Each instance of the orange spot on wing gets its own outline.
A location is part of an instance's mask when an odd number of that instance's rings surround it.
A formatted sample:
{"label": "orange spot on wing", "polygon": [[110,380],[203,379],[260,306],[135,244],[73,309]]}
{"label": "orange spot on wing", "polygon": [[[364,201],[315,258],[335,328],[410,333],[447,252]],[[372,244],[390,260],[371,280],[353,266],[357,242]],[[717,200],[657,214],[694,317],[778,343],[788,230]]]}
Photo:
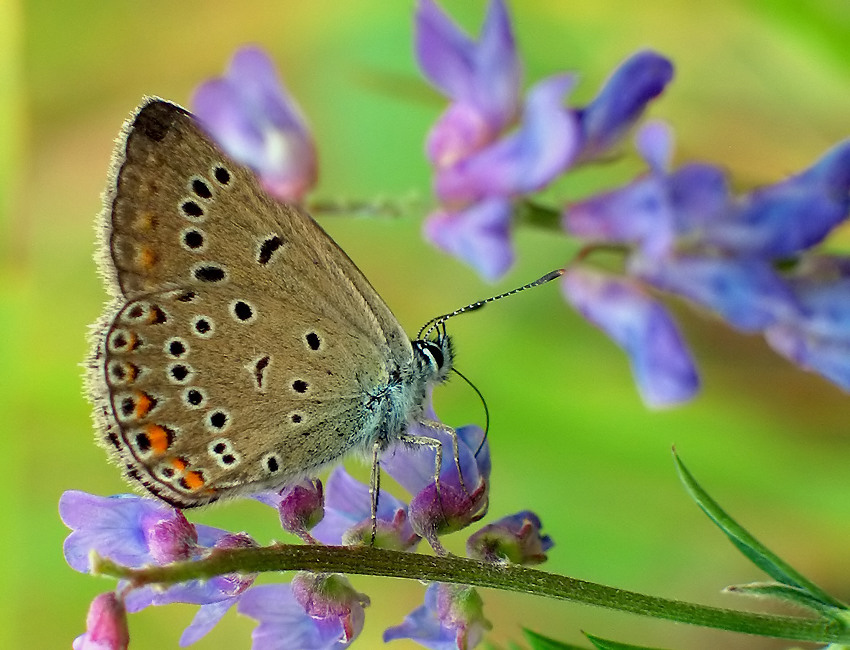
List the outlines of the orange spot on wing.
{"label": "orange spot on wing", "polygon": [[149,211],[142,211],[136,218],[133,223],[133,228],[140,232],[149,232],[156,226],[157,220],[155,214]]}
{"label": "orange spot on wing", "polygon": [[136,400],[134,414],[137,419],[143,418],[150,413],[156,403],[156,400],[146,393],[140,391],[136,391]]}
{"label": "orange spot on wing", "polygon": [[137,262],[140,267],[145,270],[151,270],[156,263],[157,259],[156,254],[151,247],[144,246],[139,249],[137,256]]}
{"label": "orange spot on wing", "polygon": [[171,444],[171,436],[166,428],[157,424],[150,424],[145,427],[145,433],[147,434],[152,452],[156,455],[160,455],[165,453]]}
{"label": "orange spot on wing", "polygon": [[170,460],[171,465],[177,473],[184,471],[188,465],[188,461],[181,457],[176,457]]}
{"label": "orange spot on wing", "polygon": [[189,490],[197,490],[205,485],[205,481],[202,472],[195,470],[186,473],[180,482]]}

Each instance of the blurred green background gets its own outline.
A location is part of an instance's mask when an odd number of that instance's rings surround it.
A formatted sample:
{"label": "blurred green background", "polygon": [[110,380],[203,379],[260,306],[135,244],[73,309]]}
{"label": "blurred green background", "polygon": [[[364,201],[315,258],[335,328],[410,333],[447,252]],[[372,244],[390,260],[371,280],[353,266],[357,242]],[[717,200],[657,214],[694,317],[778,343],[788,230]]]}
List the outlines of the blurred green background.
{"label": "blurred green background", "polygon": [[[1,575],[0,648],[62,648],[83,630],[88,601],[112,583],[78,574],[66,567],[60,550],[67,531],[56,514],[59,495],[69,488],[110,495],[127,489],[94,440],[80,378],[87,326],[99,315],[105,297],[92,261],[96,215],[115,134],[143,94],[155,94],[186,104],[196,83],[221,72],[236,47],[247,42],[263,44],[273,56],[315,130],[321,161],[321,183],[313,197],[339,200],[428,195],[429,175],[422,154],[423,135],[443,105],[418,79],[411,51],[413,3],[372,0],[136,2],[1,0],[0,19],[0,375],[4,454],[0,454]],[[553,284],[451,322],[461,368],[486,395],[492,415],[492,517],[533,507],[556,542],[547,570],[649,593],[724,606],[746,607],[749,603],[718,593],[725,585],[763,579],[689,501],[676,478],[669,451],[673,444],[708,491],[770,547],[839,597],[850,600],[850,399],[838,389],[774,356],[757,337],[738,335],[713,318],[673,305],[702,368],[705,390],[691,405],[654,413],[640,403],[623,354],[570,310]],[[653,47],[675,60],[677,78],[651,112],[674,123],[678,139],[677,161],[699,159],[726,164],[741,189],[774,181],[807,165],[850,130],[850,7],[846,0],[689,2],[600,0],[514,0],[512,9],[529,82],[566,68],[582,73],[575,101],[588,100],[615,65],[639,47]],[[576,246],[556,235],[527,231],[518,234],[519,265],[497,286],[487,286],[465,267],[429,247],[419,236],[424,207],[397,218],[324,218],[322,223],[366,273],[410,333],[433,315],[524,282],[565,263]],[[788,648],[791,643],[707,631],[529,597],[489,592],[484,595],[494,644],[520,639],[520,625],[578,643],[581,630],[630,642],[681,648]],[[353,583],[372,597],[365,633],[355,647],[378,647],[381,631],[421,602],[422,585],[357,577]],[[177,605],[131,616],[132,648],[173,648],[195,608]],[[281,536],[275,516],[257,504],[236,502],[197,513],[194,520],[249,532],[264,543]],[[480,405],[471,391],[457,381],[437,392],[438,410],[452,425],[481,420]],[[571,197],[625,180],[639,168],[632,156],[605,168],[578,172],[564,188]],[[252,622],[233,613],[195,648],[248,648]],[[462,24],[477,31],[484,1],[445,3]],[[838,250],[850,246],[846,229],[829,242]],[[456,534],[449,544],[462,553],[463,534]]]}

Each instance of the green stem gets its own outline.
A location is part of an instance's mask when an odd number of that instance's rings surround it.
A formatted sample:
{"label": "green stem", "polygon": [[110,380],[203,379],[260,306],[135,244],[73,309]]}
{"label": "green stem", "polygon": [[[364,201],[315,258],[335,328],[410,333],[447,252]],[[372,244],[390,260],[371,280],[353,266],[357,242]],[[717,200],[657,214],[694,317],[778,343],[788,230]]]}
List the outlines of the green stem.
{"label": "green stem", "polygon": [[168,584],[208,578],[228,573],[246,573],[299,570],[373,575],[429,581],[459,583],[544,596],[689,624],[763,636],[822,643],[835,642],[850,643],[850,631],[840,622],[825,618],[804,618],[740,612],[650,596],[515,565],[497,565],[454,556],[439,557],[362,547],[343,547],[312,545],[274,545],[266,547],[217,550],[203,560],[137,569],[127,568],[102,558],[94,558],[93,572],[127,580],[134,586],[156,583]]}

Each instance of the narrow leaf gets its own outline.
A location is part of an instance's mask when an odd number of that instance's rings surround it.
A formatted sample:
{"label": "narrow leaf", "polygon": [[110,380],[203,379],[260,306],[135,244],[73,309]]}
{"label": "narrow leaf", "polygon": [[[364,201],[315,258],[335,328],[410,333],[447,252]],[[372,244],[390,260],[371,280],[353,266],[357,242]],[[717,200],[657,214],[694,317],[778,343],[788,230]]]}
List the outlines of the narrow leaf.
{"label": "narrow leaf", "polygon": [[622,643],[604,639],[585,633],[585,635],[593,644],[598,650],[663,650],[659,648],[653,648],[645,646],[640,646]]}
{"label": "narrow leaf", "polygon": [[530,630],[524,628],[523,633],[531,645],[531,650],[586,650],[588,649],[571,644],[564,643],[544,636]]}
{"label": "narrow leaf", "polygon": [[841,609],[847,609],[846,605],[831,596],[786,563],[761,543],[726,513],[702,488],[684,465],[674,450],[673,455],[679,475],[689,494],[714,523],[721,529],[738,549],[757,566],[779,582],[798,589],[824,604]]}
{"label": "narrow leaf", "polygon": [[848,623],[848,610],[829,605],[814,597],[806,591],[792,586],[775,583],[751,583],[726,587],[726,592],[747,596],[777,599],[788,602],[812,611],[818,614],[844,623]]}

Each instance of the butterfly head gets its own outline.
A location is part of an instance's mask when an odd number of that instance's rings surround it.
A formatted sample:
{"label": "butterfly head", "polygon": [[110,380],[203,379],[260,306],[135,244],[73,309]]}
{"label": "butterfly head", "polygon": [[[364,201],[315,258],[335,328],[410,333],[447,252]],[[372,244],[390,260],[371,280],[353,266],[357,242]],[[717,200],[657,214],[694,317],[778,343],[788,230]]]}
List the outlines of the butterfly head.
{"label": "butterfly head", "polygon": [[437,337],[432,339],[419,339],[412,342],[413,347],[417,362],[425,375],[429,377],[432,381],[441,382],[445,380],[453,365],[453,350],[451,338],[443,331],[438,333]]}

